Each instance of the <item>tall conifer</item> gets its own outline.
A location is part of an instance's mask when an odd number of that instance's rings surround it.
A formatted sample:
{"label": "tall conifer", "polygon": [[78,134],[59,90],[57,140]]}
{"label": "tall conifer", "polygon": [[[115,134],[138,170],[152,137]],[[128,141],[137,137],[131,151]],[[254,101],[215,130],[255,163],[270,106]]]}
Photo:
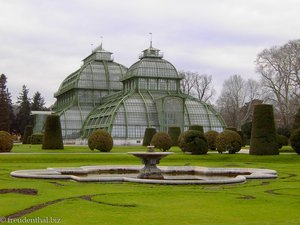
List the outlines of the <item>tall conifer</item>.
{"label": "tall conifer", "polygon": [[22,86],[22,90],[20,93],[20,97],[19,95],[17,103],[18,105],[18,111],[16,120],[18,125],[18,133],[19,131],[22,135],[24,132],[24,130],[27,124],[28,125],[30,122],[30,100],[28,96],[29,90],[30,89],[27,89],[26,85],[24,85]]}
{"label": "tall conifer", "polygon": [[1,74],[0,77],[0,130],[4,130],[5,131],[10,132],[11,118],[12,112],[12,108],[10,96],[10,93],[9,93],[6,85],[7,81],[7,77],[3,74]]}

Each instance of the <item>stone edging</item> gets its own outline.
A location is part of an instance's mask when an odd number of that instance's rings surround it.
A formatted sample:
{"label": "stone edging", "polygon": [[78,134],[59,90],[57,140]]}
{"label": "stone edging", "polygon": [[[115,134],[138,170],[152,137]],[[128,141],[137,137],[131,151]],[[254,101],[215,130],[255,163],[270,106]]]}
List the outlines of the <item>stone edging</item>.
{"label": "stone edging", "polygon": [[[162,180],[146,179],[140,179],[124,175],[125,176],[104,176],[106,177],[96,176],[88,177],[78,175],[86,175],[90,173],[99,173],[102,171],[115,171],[138,172],[143,167],[139,166],[82,166],[84,167],[66,168],[54,168],[31,170],[22,170],[11,172],[11,176],[21,178],[50,179],[68,179],[80,182],[128,182],[154,184],[169,184],[173,185],[178,184],[223,184],[240,183],[244,182],[248,179],[266,179],[277,178],[277,172],[274,170],[265,169],[247,168],[213,168],[193,166],[159,166],[163,173],[195,173],[195,179],[190,180],[180,179],[166,179]],[[234,177],[226,177],[218,179],[198,179],[196,174],[207,175],[237,175]]]}

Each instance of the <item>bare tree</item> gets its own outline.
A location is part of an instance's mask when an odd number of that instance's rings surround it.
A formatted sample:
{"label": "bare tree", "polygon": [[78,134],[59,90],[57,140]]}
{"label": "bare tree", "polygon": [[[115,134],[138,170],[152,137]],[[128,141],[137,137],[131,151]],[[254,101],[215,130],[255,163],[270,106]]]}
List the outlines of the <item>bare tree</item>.
{"label": "bare tree", "polygon": [[215,90],[212,85],[212,77],[213,76],[205,74],[201,75],[197,72],[183,71],[178,72],[185,78],[181,81],[181,89],[183,93],[191,95],[199,99],[204,102],[208,102],[214,96],[215,92]]}
{"label": "bare tree", "polygon": [[252,79],[247,80],[243,79],[240,75],[231,75],[228,79],[224,81],[220,97],[218,98],[217,103],[219,109],[222,115],[228,126],[237,127],[235,128],[240,129],[241,125],[245,123],[250,116],[254,104],[261,103],[261,101],[257,101],[260,97],[260,87],[258,82]]}
{"label": "bare tree", "polygon": [[212,85],[212,77],[213,76],[204,74],[202,75],[197,75],[195,80],[194,91],[196,92],[197,96],[197,98],[204,102],[208,102],[214,95],[215,94],[215,90]]}
{"label": "bare tree", "polygon": [[275,46],[269,49],[266,49],[259,53],[256,60],[256,69],[261,75],[262,84],[266,91],[267,92],[271,93],[270,98],[271,101],[274,105],[280,116],[281,125],[285,127],[290,127],[290,120],[294,112],[293,102],[297,101],[297,97],[299,100],[299,90],[300,80],[299,76],[300,68],[300,41],[298,40],[296,41],[291,41],[284,45],[280,47]]}
{"label": "bare tree", "polygon": [[299,88],[300,86],[300,39],[297,40],[291,41],[290,41],[281,48],[285,55],[288,59],[290,68],[289,70],[293,87],[294,87],[293,91],[293,95],[294,95],[299,98],[300,96]]}
{"label": "bare tree", "polygon": [[183,71],[179,71],[179,74],[183,76],[183,79],[181,81],[181,89],[183,93],[190,95],[192,92],[192,90],[195,84],[195,78],[196,74],[192,72],[188,71],[187,72]]}

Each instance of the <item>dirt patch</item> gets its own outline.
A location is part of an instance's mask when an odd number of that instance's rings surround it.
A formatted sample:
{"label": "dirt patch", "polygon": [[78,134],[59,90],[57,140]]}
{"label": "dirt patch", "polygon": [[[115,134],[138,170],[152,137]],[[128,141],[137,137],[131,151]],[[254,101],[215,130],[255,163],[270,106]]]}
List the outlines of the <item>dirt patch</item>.
{"label": "dirt patch", "polygon": [[56,199],[58,200],[51,201],[44,203],[33,206],[20,211],[9,215],[4,217],[3,216],[4,220],[2,221],[7,221],[9,219],[15,219],[26,215],[36,211],[43,208],[47,207],[47,206],[55,204],[64,200],[66,199]]}
{"label": "dirt patch", "polygon": [[65,186],[65,185],[58,182],[54,182],[56,181],[52,182],[48,182],[55,185],[56,186]]}
{"label": "dirt patch", "polygon": [[264,192],[269,194],[276,195],[282,195],[282,194],[275,192],[281,189],[275,189],[273,190],[267,190]]}
{"label": "dirt patch", "polygon": [[254,196],[247,195],[243,196],[237,198],[239,199],[249,200],[256,199]]}
{"label": "dirt patch", "polygon": [[[96,203],[101,204],[112,206],[123,207],[136,207],[136,205],[134,204],[118,204],[105,202],[97,201],[93,200],[92,197],[103,195],[104,194],[97,194],[93,195],[90,195],[78,196],[66,198],[62,198],[51,201],[50,201],[33,206],[30,207],[12,214],[2,217],[1,218],[0,223],[2,223],[6,221],[8,221],[8,219],[14,219],[19,218],[26,215],[34,212],[44,208],[48,206],[56,204],[66,200],[81,199]],[[21,190],[19,189],[7,189],[8,190]],[[13,193],[11,192],[5,192],[8,193]],[[6,189],[2,189],[2,190],[6,190]]]}
{"label": "dirt patch", "polygon": [[123,207],[136,207],[136,204],[125,204],[111,203],[107,202],[97,201],[92,198],[94,196],[83,196],[79,198],[92,202],[94,202],[100,204],[112,206]]}
{"label": "dirt patch", "polygon": [[287,179],[295,177],[297,177],[297,175],[292,173],[285,173],[288,175],[284,177],[280,177],[280,179]]}
{"label": "dirt patch", "polygon": [[0,194],[16,193],[17,194],[32,195],[36,195],[38,194],[38,190],[34,189],[24,188],[19,189],[15,188],[11,189],[0,189]]}
{"label": "dirt patch", "polygon": [[260,184],[263,186],[269,185],[271,183],[267,181],[264,181]]}

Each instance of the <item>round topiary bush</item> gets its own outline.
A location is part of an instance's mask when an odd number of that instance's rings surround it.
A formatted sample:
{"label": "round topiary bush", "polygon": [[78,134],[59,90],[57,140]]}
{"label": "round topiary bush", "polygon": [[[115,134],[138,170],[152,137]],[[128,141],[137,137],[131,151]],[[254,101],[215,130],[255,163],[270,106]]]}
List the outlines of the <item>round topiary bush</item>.
{"label": "round topiary bush", "polygon": [[229,154],[234,154],[240,150],[242,146],[242,140],[240,136],[237,132],[230,130],[225,130],[219,134],[216,139],[216,147],[218,152],[221,153],[228,151]]}
{"label": "round topiary bush", "polygon": [[178,146],[178,139],[181,133],[181,131],[180,127],[177,127],[173,126],[168,128],[168,133],[172,140],[172,146]]}
{"label": "round topiary bush", "polygon": [[255,105],[254,108],[252,126],[250,146],[250,150],[249,153],[253,155],[278,155],[279,153],[278,144],[276,138],[276,133],[274,117],[273,109],[273,105],[263,104]]}
{"label": "round topiary bush", "polygon": [[143,144],[141,145],[145,146],[149,146],[153,137],[156,133],[156,129],[154,128],[146,128],[145,131],[143,139]]}
{"label": "round topiary bush", "polygon": [[30,144],[30,137],[33,133],[33,126],[31,125],[27,125],[25,128],[22,140],[22,144]]}
{"label": "round topiary bush", "polygon": [[300,128],[294,130],[293,131],[290,138],[291,145],[293,149],[294,149],[297,154],[300,154]]}
{"label": "round topiary bush", "polygon": [[101,152],[110,152],[113,147],[113,139],[111,135],[106,130],[100,129],[93,132],[92,133],[88,138],[88,145],[91,150],[97,149],[98,150]]}
{"label": "round topiary bush", "polygon": [[172,147],[172,140],[168,133],[162,132],[157,132],[153,137],[151,141],[151,145],[155,146],[155,148],[157,148],[163,151],[167,151],[168,150]]}
{"label": "round topiary bush", "polygon": [[61,127],[60,118],[58,115],[48,115],[46,119],[45,126],[44,136],[43,140],[42,149],[63,149],[64,147],[63,143]]}
{"label": "round topiary bush", "polygon": [[41,144],[43,143],[43,139],[44,135],[43,133],[36,133],[32,135],[31,138],[31,144],[34,145]]}
{"label": "round topiary bush", "polygon": [[179,138],[179,142],[178,144],[182,151],[185,152],[189,152],[193,154],[206,154],[208,151],[208,146],[207,141],[204,134],[200,131],[194,130],[189,130],[182,133]]}
{"label": "round topiary bush", "polygon": [[10,152],[13,147],[13,138],[8,132],[4,131],[0,131],[0,152]]}
{"label": "round topiary bush", "polygon": [[190,125],[189,128],[189,130],[194,130],[199,131],[203,133],[204,133],[204,131],[203,126],[199,125]]}
{"label": "round topiary bush", "polygon": [[205,134],[206,139],[208,144],[208,149],[215,150],[216,150],[216,139],[219,134],[217,131],[211,130],[209,132],[208,130]]}
{"label": "round topiary bush", "polygon": [[284,146],[287,146],[288,144],[288,139],[287,137],[283,135],[277,134],[276,137],[277,142],[278,146],[279,150],[280,149]]}

